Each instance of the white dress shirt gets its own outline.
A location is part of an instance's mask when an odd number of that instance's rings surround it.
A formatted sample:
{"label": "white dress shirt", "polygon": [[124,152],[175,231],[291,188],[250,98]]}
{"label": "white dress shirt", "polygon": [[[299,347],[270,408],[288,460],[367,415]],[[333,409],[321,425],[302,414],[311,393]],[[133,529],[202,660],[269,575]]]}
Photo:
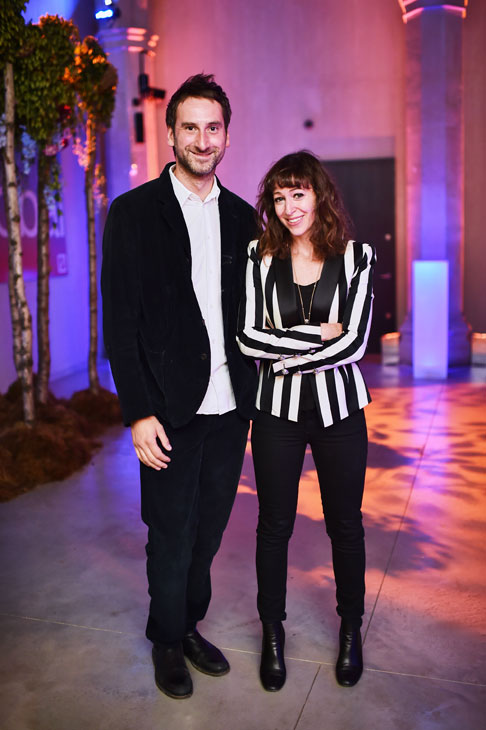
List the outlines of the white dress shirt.
{"label": "white dress shirt", "polygon": [[209,335],[211,368],[209,385],[197,414],[222,414],[234,409],[236,405],[225,353],[221,293],[221,243],[218,199],[220,191],[215,178],[210,192],[204,201],[184,186],[176,177],[171,167],[170,176],[176,198],[180,204],[189,235],[192,261],[191,278],[199,306]]}

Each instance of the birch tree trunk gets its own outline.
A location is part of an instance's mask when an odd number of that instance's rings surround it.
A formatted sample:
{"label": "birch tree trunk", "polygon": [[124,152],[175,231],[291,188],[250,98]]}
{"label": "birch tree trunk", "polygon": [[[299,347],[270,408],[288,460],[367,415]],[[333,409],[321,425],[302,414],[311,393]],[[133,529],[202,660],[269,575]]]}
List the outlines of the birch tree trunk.
{"label": "birch tree trunk", "polygon": [[38,212],[37,255],[37,334],[38,356],[38,369],[36,387],[36,394],[38,403],[47,404],[51,362],[49,328],[49,276],[50,272],[49,257],[49,213],[44,192],[49,176],[51,158],[47,158],[39,149],[38,156],[38,177],[37,190]]}
{"label": "birch tree trunk", "polygon": [[85,172],[85,191],[87,215],[89,262],[89,351],[88,364],[89,386],[90,391],[96,395],[99,391],[99,379],[97,369],[98,329],[97,284],[97,266],[95,220],[94,189],[94,179],[96,155],[96,122],[88,117],[86,142],[87,148],[88,160]]}
{"label": "birch tree trunk", "polygon": [[20,215],[14,153],[14,80],[12,63],[6,63],[4,71],[5,99],[6,144],[3,150],[3,159],[6,195],[6,212],[9,241],[9,285],[13,291],[10,299],[14,344],[14,360],[18,377],[21,382],[24,420],[27,425],[32,426],[35,414],[33,384],[32,339],[32,319],[25,293],[25,284],[23,275],[22,250],[20,227]]}
{"label": "birch tree trunk", "polygon": [[[13,272],[9,266],[8,277],[8,288],[13,338],[13,355],[16,371],[18,371],[20,367],[20,347],[19,347],[21,338],[20,331],[20,322],[18,310],[16,304],[14,286],[14,279]],[[3,197],[6,219],[8,222],[7,191],[4,170],[5,161],[2,156],[2,172],[1,176]]]}

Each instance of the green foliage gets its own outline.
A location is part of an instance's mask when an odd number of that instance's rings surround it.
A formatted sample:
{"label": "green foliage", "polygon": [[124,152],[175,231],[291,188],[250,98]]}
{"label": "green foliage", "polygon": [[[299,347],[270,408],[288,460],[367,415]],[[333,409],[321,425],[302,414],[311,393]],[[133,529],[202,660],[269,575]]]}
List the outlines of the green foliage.
{"label": "green foliage", "polygon": [[[70,75],[75,65],[74,45],[79,36],[77,28],[73,23],[57,16],[46,15],[41,18],[38,25],[30,23],[26,26],[20,54],[14,64],[16,104],[16,113],[18,124],[23,125],[28,133],[41,148],[52,143],[53,138],[74,125],[76,99],[74,90],[69,82]],[[55,154],[54,150],[46,150],[47,154]]]}
{"label": "green foliage", "polygon": [[4,65],[9,62],[13,62],[18,53],[25,23],[22,13],[25,10],[28,0],[1,0],[0,5],[0,70],[3,70]]}
{"label": "green foliage", "polygon": [[98,128],[109,127],[114,109],[117,78],[117,72],[113,65],[109,63],[106,55],[95,37],[88,36],[75,48],[75,67],[70,79],[78,97],[78,104],[81,115],[81,122],[84,127],[89,119]]}

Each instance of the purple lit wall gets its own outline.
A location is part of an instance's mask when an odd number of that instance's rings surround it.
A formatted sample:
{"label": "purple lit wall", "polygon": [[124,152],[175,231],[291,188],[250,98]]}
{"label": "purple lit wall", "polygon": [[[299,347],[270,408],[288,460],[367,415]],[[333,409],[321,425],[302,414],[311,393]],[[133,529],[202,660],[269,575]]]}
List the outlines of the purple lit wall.
{"label": "purple lit wall", "polygon": [[[55,15],[56,14],[67,19],[72,18],[80,0],[29,0],[24,16],[27,21],[37,22],[40,16],[47,14]],[[92,5],[92,2],[86,2],[85,5]]]}
{"label": "purple lit wall", "polygon": [[[63,191],[63,227],[67,274],[51,278],[50,326],[51,338],[52,374],[53,379],[78,370],[86,369],[88,346],[88,303],[86,221],[84,209],[83,174],[69,147],[61,153],[64,186]],[[93,32],[92,3],[70,0],[31,0],[27,7],[26,19],[37,21],[40,15],[57,13],[67,18],[73,12],[82,35]],[[7,283],[0,283],[0,392],[4,392],[15,377],[12,352],[12,342]],[[31,280],[26,285],[28,301],[35,323],[36,311],[36,282]],[[34,361],[36,362],[36,338],[34,329]]]}

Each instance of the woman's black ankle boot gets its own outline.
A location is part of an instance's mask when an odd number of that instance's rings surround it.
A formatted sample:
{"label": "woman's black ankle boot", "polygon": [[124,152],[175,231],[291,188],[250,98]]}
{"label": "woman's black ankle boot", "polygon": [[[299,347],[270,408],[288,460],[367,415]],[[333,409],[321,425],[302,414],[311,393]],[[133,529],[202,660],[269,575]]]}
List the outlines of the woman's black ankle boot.
{"label": "woman's black ankle boot", "polygon": [[350,687],[355,685],[360,679],[363,669],[362,646],[360,628],[355,623],[342,619],[339,635],[339,653],[336,668],[336,677],[337,681],[341,686]]}
{"label": "woman's black ankle boot", "polygon": [[284,685],[286,678],[286,669],[284,659],[284,652],[285,634],[282,622],[262,622],[263,634],[262,649],[260,671],[260,676],[261,682],[265,690],[270,691],[279,691]]}

